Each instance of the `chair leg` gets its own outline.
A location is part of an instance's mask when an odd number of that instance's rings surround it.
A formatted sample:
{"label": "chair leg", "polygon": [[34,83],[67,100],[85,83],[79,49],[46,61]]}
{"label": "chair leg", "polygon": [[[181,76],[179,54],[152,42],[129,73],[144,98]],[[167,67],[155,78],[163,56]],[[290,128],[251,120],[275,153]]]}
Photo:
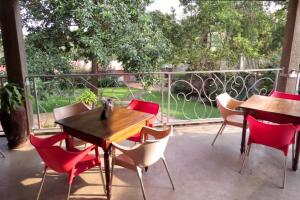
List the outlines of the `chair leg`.
{"label": "chair leg", "polygon": [[36,200],[40,200],[39,199],[42,189],[44,182],[47,172],[47,168],[45,167],[42,179],[39,189],[38,193],[36,197]]}
{"label": "chair leg", "polygon": [[138,167],[136,167],[136,169],[139,179],[142,191],[143,195],[143,199],[146,200],[146,197],[144,187],[142,180],[142,169]]}
{"label": "chair leg", "polygon": [[0,150],[0,153],[3,158],[6,158],[5,154]]}
{"label": "chair leg", "polygon": [[227,123],[223,122],[224,124],[223,128],[221,130],[219,135],[222,135],[225,128],[226,124]]}
{"label": "chair leg", "polygon": [[295,155],[295,144],[292,144],[292,159],[294,159]]}
{"label": "chair leg", "polygon": [[284,161],[283,175],[283,179],[282,188],[283,190],[285,188],[286,176],[287,161],[287,156],[285,156]]}
{"label": "chair leg", "polygon": [[67,200],[69,200],[70,193],[71,189],[71,184],[69,184],[68,192],[67,196]]}
{"label": "chair leg", "polygon": [[213,146],[215,142],[218,137],[223,131],[226,125],[226,122],[224,121],[221,126],[218,132],[213,141],[211,145]]}
{"label": "chair leg", "polygon": [[112,159],[111,163],[112,161],[111,168],[111,177],[110,175],[111,179],[109,184],[111,185],[109,186],[112,186],[113,176],[115,161],[115,149],[112,149]]}
{"label": "chair leg", "polygon": [[171,176],[169,171],[168,168],[165,158],[166,157],[163,157],[161,158],[163,162],[168,175],[170,182],[172,186],[173,190],[175,190],[175,189]]}
{"label": "chair leg", "polygon": [[243,159],[242,165],[240,170],[239,173],[242,173],[243,168],[244,169],[247,157],[249,157],[251,146],[251,144],[249,144],[244,154]]}
{"label": "chair leg", "polygon": [[104,193],[106,194],[106,184],[104,180],[104,177],[102,172],[101,165],[99,165],[99,169],[102,182],[103,186]]}

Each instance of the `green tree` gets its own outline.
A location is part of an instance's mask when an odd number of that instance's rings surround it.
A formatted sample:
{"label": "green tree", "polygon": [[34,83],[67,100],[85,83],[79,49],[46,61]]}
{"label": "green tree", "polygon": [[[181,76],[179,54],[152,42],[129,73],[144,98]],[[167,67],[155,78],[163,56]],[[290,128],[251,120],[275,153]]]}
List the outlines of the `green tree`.
{"label": "green tree", "polygon": [[[145,11],[145,7],[151,1],[129,1],[113,0],[107,1],[75,0],[69,1],[51,0],[47,1],[23,1],[23,6],[27,11],[24,15],[24,21],[29,33],[39,38],[43,38],[44,41],[36,40],[32,42],[36,48],[47,51],[56,48],[67,53],[75,58],[87,59],[93,62],[94,72],[97,72],[98,64],[105,68],[109,61],[113,59],[118,59],[124,63],[127,71],[143,71],[145,67],[151,71],[158,69],[158,64],[162,58],[159,54],[163,54],[167,49],[165,38],[157,31],[153,31],[151,27],[152,25],[151,19]],[[128,49],[136,51],[136,55],[132,53],[125,55],[121,54]],[[143,63],[133,61],[133,60],[143,59]],[[32,36],[27,38],[31,40]]]}
{"label": "green tree", "polygon": [[[241,55],[249,59],[263,60],[264,59],[270,59],[269,56],[280,52],[281,41],[283,36],[283,31],[286,13],[284,8],[272,13],[266,9],[269,3],[257,1],[216,1],[194,0],[180,0],[181,4],[184,8],[186,15],[180,22],[175,23],[179,27],[181,43],[177,51],[173,51],[177,60],[174,59],[172,62],[176,63],[185,61],[191,64],[193,70],[212,69],[218,69],[220,60],[226,60],[229,65],[236,65]],[[284,5],[287,3],[275,3]],[[172,41],[172,37],[168,37]]]}

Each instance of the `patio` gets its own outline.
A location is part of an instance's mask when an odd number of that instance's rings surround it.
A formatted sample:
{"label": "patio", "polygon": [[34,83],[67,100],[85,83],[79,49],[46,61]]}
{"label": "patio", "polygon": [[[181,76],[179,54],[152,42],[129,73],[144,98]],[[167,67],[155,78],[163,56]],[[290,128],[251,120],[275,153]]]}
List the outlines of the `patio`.
{"label": "patio", "polygon": [[[217,123],[220,119],[215,104],[215,99],[210,97],[218,90],[225,92],[230,87],[232,96],[237,97],[241,94],[245,95],[239,100],[245,100],[253,94],[261,94],[266,95],[274,89],[285,92],[298,94],[299,90],[300,72],[299,67],[300,49],[300,22],[300,0],[290,0],[287,6],[287,15],[282,46],[282,56],[278,64],[280,68],[263,69],[211,71],[169,72],[148,72],[160,80],[154,91],[147,94],[139,87],[135,88],[138,92],[125,91],[117,96],[117,92],[112,91],[110,95],[103,95],[117,100],[127,105],[130,99],[138,98],[159,103],[161,109],[158,117],[160,124],[186,124],[182,126],[175,126],[165,153],[166,157],[176,190],[173,191],[162,163],[160,162],[150,167],[148,172],[142,174],[148,200],[161,199],[223,199],[227,200],[286,199],[299,199],[300,177],[299,171],[292,171],[291,151],[289,154],[286,186],[284,190],[280,189],[282,177],[282,152],[254,144],[247,166],[242,175],[238,173],[242,162],[240,151],[241,132],[240,128],[227,127],[222,135],[217,141],[214,147],[210,145],[221,124]],[[34,131],[47,132],[54,127],[52,112],[53,108],[64,106],[57,103],[63,104],[57,96],[61,97],[70,104],[75,102],[76,94],[82,92],[83,88],[98,89],[98,79],[92,84],[88,82],[90,75],[93,79],[103,76],[117,76],[113,74],[99,74],[97,70],[92,70],[92,74],[74,75],[62,74],[49,76],[45,74],[36,75],[28,74],[24,41],[20,12],[19,0],[1,1],[0,6],[1,33],[7,72],[7,76],[0,78],[2,86],[4,82],[15,83],[24,88],[26,92],[34,97],[32,103],[27,96],[24,103],[27,110],[27,118],[28,132]],[[7,150],[7,139],[0,136],[0,150],[5,153],[6,158],[0,158],[0,199],[11,200],[35,199],[42,176],[44,166],[35,149],[28,142],[24,148],[17,150]],[[76,177],[72,186],[70,199],[107,199],[103,189],[98,169],[94,168]],[[136,173],[122,168],[116,167],[113,178],[111,199],[142,199],[142,193]],[[41,199],[66,199],[68,188],[66,176],[50,172],[47,177],[41,195]],[[45,89],[46,82],[52,79],[56,81],[48,83],[53,87],[55,92],[50,92]],[[194,120],[207,121],[208,118],[211,122],[194,125],[186,125]],[[183,89],[193,88],[191,90],[173,92],[177,83]],[[42,103],[54,104],[42,110]],[[201,84],[196,87],[195,77],[199,79]],[[40,91],[45,91],[49,96],[43,97]],[[212,92],[203,91],[206,85]],[[41,87],[35,82],[42,80]],[[125,85],[120,86],[128,89],[132,87]],[[60,80],[66,80],[72,87],[67,84]],[[126,93],[132,98],[123,97]],[[108,164],[105,171],[109,171]],[[70,90],[74,96],[69,95]],[[188,94],[193,94],[191,99]],[[79,85],[73,84],[72,80]]]}
{"label": "patio", "polygon": [[[147,196],[149,200],[162,199],[224,199],[250,199],[297,199],[299,195],[300,177],[299,171],[291,171],[291,152],[288,161],[287,184],[284,190],[280,189],[282,174],[282,152],[256,145],[250,155],[250,159],[243,175],[238,173],[241,165],[240,145],[241,129],[228,126],[221,137],[217,141],[214,147],[210,145],[220,125],[219,123],[210,123],[191,126],[180,126],[175,128],[166,150],[166,158],[177,190],[173,191],[163,166],[160,162],[151,167],[148,172],[144,174],[143,179]],[[33,147],[28,144],[26,148],[16,151],[7,151],[6,138],[0,138],[0,148],[6,155],[6,159],[1,158],[0,193],[3,198],[8,200],[17,199],[33,199],[37,193],[43,170],[43,166],[39,157]],[[71,191],[70,199],[105,199],[98,170],[95,168],[75,178]],[[136,174],[126,169],[116,167],[114,175],[112,190],[112,199],[142,199],[142,195]],[[67,191],[66,176],[52,173],[46,179],[42,194],[40,199],[65,199]]]}

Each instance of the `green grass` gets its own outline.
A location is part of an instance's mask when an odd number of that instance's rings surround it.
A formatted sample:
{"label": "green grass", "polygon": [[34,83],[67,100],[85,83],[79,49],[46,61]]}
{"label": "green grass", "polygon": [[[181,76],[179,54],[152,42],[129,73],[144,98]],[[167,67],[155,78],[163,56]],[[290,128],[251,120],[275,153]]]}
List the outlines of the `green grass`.
{"label": "green grass", "polygon": [[[219,117],[220,116],[218,108],[208,105],[204,105],[195,100],[185,101],[181,98],[176,99],[176,102],[171,96],[170,103],[171,101],[170,108],[170,115],[171,117],[175,117],[177,119],[191,119],[208,118],[212,118]],[[147,101],[152,101],[160,104],[160,107],[162,107],[161,92],[155,91],[150,92],[152,93],[146,93],[142,96],[140,98]],[[164,103],[163,110],[164,108],[164,113],[167,113],[168,107],[168,97],[167,92],[164,92]]]}
{"label": "green grass", "polygon": [[[207,105],[205,106],[201,103],[195,100],[185,101],[181,98],[177,99],[177,101],[171,98],[170,115],[171,117],[175,117],[177,119],[187,119],[186,117],[193,119],[213,117],[219,117],[219,113],[218,108]],[[119,101],[114,101],[118,104],[124,104],[124,101],[129,101],[132,97],[131,91],[135,97],[148,101],[152,101],[160,104],[162,108],[161,96],[161,92],[156,91],[146,92],[142,90],[134,88],[130,88],[131,93],[127,87],[119,87],[117,88],[104,88],[101,90],[99,90],[99,95],[101,92],[103,97],[108,97]],[[40,105],[39,108],[41,113],[48,112],[52,112],[54,108],[63,106],[71,104],[75,102],[77,97],[82,93],[83,89],[75,89],[77,90],[67,91],[67,90],[62,93],[58,95],[48,95],[48,98],[40,101]],[[165,113],[167,113],[168,105],[168,97],[167,92],[164,92],[164,104],[163,108]],[[36,113],[36,105],[34,100],[33,105],[34,113]]]}
{"label": "green grass", "polygon": [[132,96],[131,91],[133,94],[137,94],[142,91],[142,90],[134,88],[130,88],[130,90],[126,87],[122,87],[118,88],[118,87],[116,88],[103,88],[103,91],[102,96],[105,97],[109,97],[114,99],[127,100],[132,98]]}

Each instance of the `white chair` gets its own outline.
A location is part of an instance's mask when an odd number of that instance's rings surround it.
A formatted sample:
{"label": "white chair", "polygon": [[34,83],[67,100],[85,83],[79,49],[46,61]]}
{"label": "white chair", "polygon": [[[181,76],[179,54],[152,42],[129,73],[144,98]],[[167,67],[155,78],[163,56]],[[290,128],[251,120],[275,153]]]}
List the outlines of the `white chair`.
{"label": "white chair", "polygon": [[[113,143],[113,148],[118,150],[123,153],[117,156],[116,157],[114,149],[113,153],[111,177],[113,177],[113,173],[114,165],[122,166],[123,167],[137,172],[140,182],[144,200],[146,200],[145,192],[142,180],[142,169],[151,165],[152,165],[161,159],[163,162],[173,189],[174,191],[175,188],[170,175],[164,155],[164,152],[168,142],[169,136],[172,132],[172,127],[170,127],[165,130],[158,130],[148,127],[144,127],[141,132],[141,134],[145,134],[147,136],[152,136],[156,139],[147,139],[143,144],[138,144],[131,148],[122,146],[115,143]],[[111,181],[110,185],[112,183],[112,179]],[[145,137],[148,138],[150,137]]]}
{"label": "white chair", "polygon": [[238,110],[236,110],[243,102],[244,101],[239,101],[231,97],[230,96],[229,94],[225,93],[221,94],[216,97],[218,107],[221,115],[224,120],[220,128],[211,145],[213,146],[220,133],[221,135],[224,129],[227,124],[230,125],[238,127],[243,128],[243,112]]}

